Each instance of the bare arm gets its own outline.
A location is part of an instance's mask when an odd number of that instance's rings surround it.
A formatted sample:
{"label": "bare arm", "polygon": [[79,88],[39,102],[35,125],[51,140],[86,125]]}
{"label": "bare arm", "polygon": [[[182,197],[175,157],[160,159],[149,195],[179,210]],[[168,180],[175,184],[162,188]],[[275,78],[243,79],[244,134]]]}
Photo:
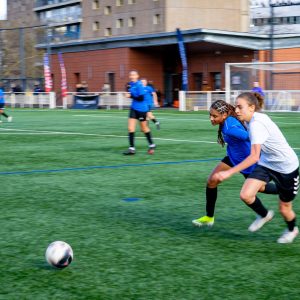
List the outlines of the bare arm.
{"label": "bare arm", "polygon": [[154,104],[157,108],[159,106],[157,94],[156,92],[152,92],[152,93]]}

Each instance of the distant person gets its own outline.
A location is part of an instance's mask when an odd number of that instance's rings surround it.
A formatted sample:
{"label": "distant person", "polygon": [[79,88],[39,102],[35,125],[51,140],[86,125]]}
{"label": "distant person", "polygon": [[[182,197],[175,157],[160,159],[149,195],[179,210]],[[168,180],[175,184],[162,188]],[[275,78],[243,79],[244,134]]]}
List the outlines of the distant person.
{"label": "distant person", "polygon": [[159,105],[157,99],[157,95],[155,90],[152,85],[149,85],[147,79],[143,78],[141,81],[144,87],[145,93],[145,101],[147,102],[148,106],[148,111],[147,116],[148,120],[151,120],[156,126],[159,131],[160,128],[160,123],[156,118],[152,112],[153,108],[158,107]]}
{"label": "distant person", "polygon": [[135,137],[136,125],[138,121],[142,131],[144,133],[149,145],[148,154],[154,154],[156,146],[153,142],[151,133],[147,120],[148,104],[145,99],[145,91],[144,87],[142,83],[139,79],[139,74],[137,70],[132,70],[129,74],[130,81],[127,85],[127,90],[126,97],[132,99],[132,102],[129,115],[128,123],[129,149],[122,154],[127,155],[133,155],[136,153],[135,144]]}
{"label": "distant person", "polygon": [[110,93],[111,91],[111,87],[109,83],[104,83],[102,89],[100,90],[104,93]]}
{"label": "distant person", "polygon": [[256,93],[254,92],[258,93],[263,97],[265,97],[265,94],[263,90],[260,86],[259,82],[254,82],[253,85],[252,92]]}
{"label": "distant person", "polygon": [[86,93],[86,91],[85,87],[82,87],[84,86],[80,83],[76,85],[76,93],[78,94],[82,94]]}
{"label": "distant person", "polygon": [[84,91],[86,94],[88,91],[88,85],[86,81],[82,81],[82,83],[81,84]]}
{"label": "distant person", "polygon": [[4,112],[5,106],[5,98],[3,85],[4,84],[0,83],[0,115],[2,115],[6,118],[8,122],[12,122],[12,117],[8,115]]}
{"label": "distant person", "polygon": [[37,82],[34,86],[33,95],[39,95],[40,93],[44,93],[45,92],[40,86]]}
{"label": "distant person", "polygon": [[20,85],[18,84],[13,83],[12,85],[11,83],[11,93],[15,94],[19,93],[23,93],[23,91]]}

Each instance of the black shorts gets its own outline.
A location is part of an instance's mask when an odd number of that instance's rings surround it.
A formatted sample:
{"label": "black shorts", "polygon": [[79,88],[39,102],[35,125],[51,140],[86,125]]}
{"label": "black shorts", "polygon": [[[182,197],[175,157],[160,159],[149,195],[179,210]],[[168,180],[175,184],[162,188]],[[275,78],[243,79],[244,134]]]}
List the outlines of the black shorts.
{"label": "black shorts", "polygon": [[299,167],[291,173],[287,174],[283,174],[267,168],[263,166],[257,165],[253,171],[248,178],[258,179],[267,183],[273,180],[278,188],[279,196],[280,200],[284,202],[289,202],[295,199],[296,196],[299,189]]}
{"label": "black shorts", "polygon": [[[225,156],[222,160],[221,162],[227,165],[232,168],[234,167],[234,166],[229,157],[230,156]],[[250,177],[249,176],[249,174],[246,174],[241,172],[242,175],[246,178]]]}
{"label": "black shorts", "polygon": [[5,107],[5,103],[0,103],[0,109],[4,109]]}
{"label": "black shorts", "polygon": [[129,114],[129,118],[135,119],[141,121],[139,122],[143,122],[147,120],[147,112],[142,112],[132,109],[131,109]]}

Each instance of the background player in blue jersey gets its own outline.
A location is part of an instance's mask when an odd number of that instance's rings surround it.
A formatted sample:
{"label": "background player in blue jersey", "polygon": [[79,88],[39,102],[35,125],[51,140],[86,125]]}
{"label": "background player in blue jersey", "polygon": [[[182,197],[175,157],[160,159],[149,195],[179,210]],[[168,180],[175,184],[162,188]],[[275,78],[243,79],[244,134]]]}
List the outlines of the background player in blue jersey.
{"label": "background player in blue jersey", "polygon": [[[211,105],[210,112],[210,119],[213,126],[219,125],[218,136],[218,143],[223,146],[227,143],[227,154],[223,160],[217,165],[208,178],[206,190],[206,215],[198,219],[192,221],[195,226],[212,226],[214,223],[214,214],[217,197],[217,187],[220,183],[216,176],[217,172],[228,170],[237,165],[247,157],[251,150],[251,145],[248,132],[244,125],[237,118],[234,107],[222,100],[218,100]],[[276,185],[272,183],[269,183],[262,187],[260,191],[269,194],[278,194]],[[249,176],[255,167],[255,164],[240,172],[246,178]]]}
{"label": "background player in blue jersey", "polygon": [[145,93],[146,95],[145,89],[142,83],[139,79],[139,74],[136,70],[132,70],[129,74],[130,81],[127,88],[128,92],[125,96],[132,99],[131,109],[130,110],[128,123],[129,139],[129,149],[122,154],[127,155],[134,155],[136,152],[134,140],[135,131],[136,129],[136,125],[137,121],[139,121],[141,129],[144,133],[149,145],[148,153],[153,154],[156,146],[153,142],[150,129],[148,126],[147,117],[147,113],[149,110],[148,103],[145,98]]}
{"label": "background player in blue jersey", "polygon": [[144,78],[140,80],[141,81],[144,87],[145,91],[145,100],[147,101],[149,109],[147,116],[148,120],[151,120],[156,126],[159,131],[160,127],[160,123],[156,118],[152,112],[151,110],[155,108],[155,107],[159,107],[157,96],[155,89],[150,85],[148,85],[148,80]]}
{"label": "background player in blue jersey", "polygon": [[7,115],[4,111],[5,107],[5,100],[4,89],[2,83],[0,83],[0,115],[2,115],[7,118],[8,122],[12,122],[12,117]]}

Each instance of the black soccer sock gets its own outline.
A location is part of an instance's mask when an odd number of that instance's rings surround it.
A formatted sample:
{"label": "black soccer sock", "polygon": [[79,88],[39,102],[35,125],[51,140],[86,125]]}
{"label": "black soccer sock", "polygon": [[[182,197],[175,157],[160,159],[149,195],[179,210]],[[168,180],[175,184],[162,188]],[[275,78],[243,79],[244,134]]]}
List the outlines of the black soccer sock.
{"label": "black soccer sock", "polygon": [[278,189],[276,185],[277,184],[272,183],[268,183],[267,185],[266,183],[265,189],[263,193],[268,194],[278,194]]}
{"label": "black soccer sock", "polygon": [[149,145],[153,144],[152,135],[151,137],[151,132],[150,131],[146,133],[145,134],[145,135],[149,144]]}
{"label": "black soccer sock", "polygon": [[130,147],[134,148],[134,137],[135,133],[133,132],[129,132],[129,143]]}
{"label": "black soccer sock", "polygon": [[248,206],[249,207],[260,216],[264,218],[265,217],[267,216],[268,210],[264,207],[262,203],[258,197],[256,197],[254,202],[251,204],[247,204]]}
{"label": "black soccer sock", "polygon": [[216,188],[212,188],[206,187],[206,214],[208,217],[212,217],[214,216],[215,206],[217,198],[217,186]]}
{"label": "black soccer sock", "polygon": [[155,118],[151,120],[154,124],[158,122],[157,121]]}
{"label": "black soccer sock", "polygon": [[7,118],[9,117],[5,112],[1,112],[3,113],[1,114]]}
{"label": "black soccer sock", "polygon": [[291,231],[293,231],[296,225],[296,216],[294,219],[290,221],[286,221],[287,227],[288,225],[288,230]]}

